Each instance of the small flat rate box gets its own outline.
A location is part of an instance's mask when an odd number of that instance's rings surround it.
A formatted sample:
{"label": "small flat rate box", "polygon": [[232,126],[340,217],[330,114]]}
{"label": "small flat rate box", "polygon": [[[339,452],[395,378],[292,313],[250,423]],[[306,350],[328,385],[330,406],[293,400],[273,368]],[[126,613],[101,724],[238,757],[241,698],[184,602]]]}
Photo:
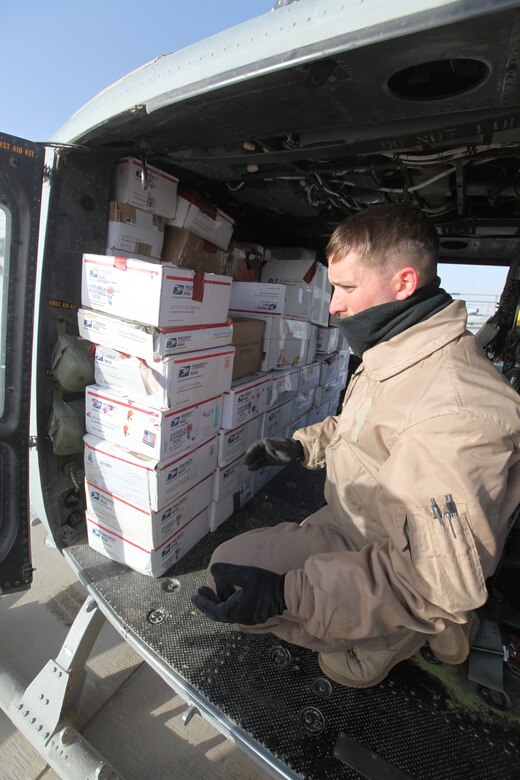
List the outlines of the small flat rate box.
{"label": "small flat rate box", "polygon": [[256,416],[265,412],[269,403],[272,386],[272,379],[270,374],[260,374],[242,378],[233,382],[230,390],[223,395],[222,428],[230,430],[239,426]]}
{"label": "small flat rate box", "polygon": [[134,258],[86,254],[83,258],[82,291],[82,306],[105,312],[121,318],[160,328],[221,323],[227,321],[232,281],[230,277],[213,274],[206,274]]}

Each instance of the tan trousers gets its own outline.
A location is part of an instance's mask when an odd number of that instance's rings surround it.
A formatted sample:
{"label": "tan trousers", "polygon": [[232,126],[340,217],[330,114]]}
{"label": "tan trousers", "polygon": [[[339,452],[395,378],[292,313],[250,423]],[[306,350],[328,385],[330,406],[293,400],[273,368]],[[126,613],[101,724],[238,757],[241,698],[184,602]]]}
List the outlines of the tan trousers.
{"label": "tan trousers", "polygon": [[[309,517],[300,525],[293,522],[285,522],[273,527],[257,529],[234,537],[216,548],[211,559],[207,574],[208,584],[214,589],[214,582],[209,570],[213,563],[220,562],[258,566],[281,574],[290,570],[302,568],[309,557],[319,553],[350,551],[354,549],[336,527],[330,525],[330,510],[326,506]],[[288,642],[320,652],[332,652],[349,649],[354,646],[368,650],[385,649],[401,639],[408,631],[390,636],[353,642],[346,639],[328,641],[313,636],[304,629],[298,616],[292,614],[286,610],[280,617],[271,618],[264,624],[253,626],[239,626],[245,631],[252,633],[271,633]]]}

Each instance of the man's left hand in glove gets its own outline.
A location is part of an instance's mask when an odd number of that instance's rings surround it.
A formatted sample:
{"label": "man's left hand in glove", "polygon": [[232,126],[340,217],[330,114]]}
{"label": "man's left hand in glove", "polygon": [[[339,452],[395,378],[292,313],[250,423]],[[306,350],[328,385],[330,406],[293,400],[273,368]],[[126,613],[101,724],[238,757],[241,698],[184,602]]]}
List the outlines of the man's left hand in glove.
{"label": "man's left hand in glove", "polygon": [[286,608],[284,593],[285,574],[278,574],[258,567],[224,563],[214,563],[210,570],[215,582],[216,593],[208,586],[199,587],[197,594],[192,597],[192,603],[208,617],[216,621],[227,623],[236,623],[246,625],[255,625],[264,623],[271,617],[281,614]]}

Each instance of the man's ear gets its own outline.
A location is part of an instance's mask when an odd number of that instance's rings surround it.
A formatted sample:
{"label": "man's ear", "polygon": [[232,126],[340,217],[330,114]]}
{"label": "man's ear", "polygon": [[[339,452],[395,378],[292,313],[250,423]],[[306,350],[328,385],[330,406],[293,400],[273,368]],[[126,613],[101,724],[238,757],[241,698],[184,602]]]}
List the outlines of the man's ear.
{"label": "man's ear", "polygon": [[410,266],[408,266],[401,269],[394,275],[395,291],[396,300],[404,300],[411,296],[415,292],[419,285],[419,278],[417,270]]}

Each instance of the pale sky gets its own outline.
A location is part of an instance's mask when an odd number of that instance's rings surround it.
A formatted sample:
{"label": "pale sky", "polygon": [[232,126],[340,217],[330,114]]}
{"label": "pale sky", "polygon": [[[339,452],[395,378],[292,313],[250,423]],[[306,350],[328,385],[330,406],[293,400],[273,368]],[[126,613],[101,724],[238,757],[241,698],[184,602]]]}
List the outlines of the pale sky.
{"label": "pale sky", "polygon": [[[234,25],[271,11],[275,0],[151,0],[144,4],[139,0],[93,0],[81,6],[66,0],[23,0],[19,3],[0,0],[1,21],[3,34],[0,49],[1,94],[0,107],[0,131],[34,141],[46,141],[79,108],[96,94],[129,72],[160,55],[174,51]],[[499,296],[507,273],[506,268],[466,267],[461,271],[455,266],[440,266],[442,285],[451,293]]]}
{"label": "pale sky", "polygon": [[476,297],[480,297],[485,300],[498,298],[502,292],[507,273],[509,269],[505,267],[477,266],[460,266],[440,263],[438,267],[438,273],[441,279],[441,286],[454,296],[466,299]]}

